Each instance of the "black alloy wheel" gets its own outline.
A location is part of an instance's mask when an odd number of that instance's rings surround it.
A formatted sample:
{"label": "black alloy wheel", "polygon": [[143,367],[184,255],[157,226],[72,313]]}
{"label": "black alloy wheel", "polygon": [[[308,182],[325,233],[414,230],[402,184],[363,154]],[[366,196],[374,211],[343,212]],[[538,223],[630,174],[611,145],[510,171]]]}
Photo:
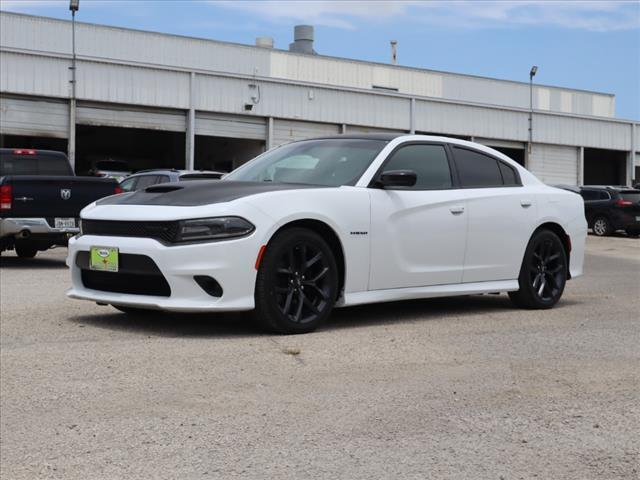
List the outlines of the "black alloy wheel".
{"label": "black alloy wheel", "polygon": [[314,232],[299,228],[292,228],[277,235],[269,244],[261,262],[256,282],[256,315],[258,320],[270,330],[280,333],[305,333],[315,330],[331,313],[337,295],[337,269],[334,255],[324,240]]}
{"label": "black alloy wheel", "polygon": [[546,230],[542,230],[535,233],[528,245],[520,272],[519,281],[520,289],[516,292],[510,292],[509,296],[518,307],[537,309],[551,308],[558,302],[564,290],[567,278],[568,264],[565,249],[557,235],[553,232]]}

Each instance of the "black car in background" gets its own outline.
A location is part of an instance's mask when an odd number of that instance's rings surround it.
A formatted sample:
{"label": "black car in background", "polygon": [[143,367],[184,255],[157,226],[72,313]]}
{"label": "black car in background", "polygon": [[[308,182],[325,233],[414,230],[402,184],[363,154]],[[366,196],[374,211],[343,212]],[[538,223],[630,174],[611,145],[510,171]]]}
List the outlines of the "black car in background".
{"label": "black car in background", "polygon": [[225,173],[222,172],[199,170],[155,169],[141,171],[129,176],[120,182],[120,186],[124,192],[139,190],[156,184],[192,180],[215,179],[220,179]]}
{"label": "black car in background", "polygon": [[632,236],[640,236],[640,190],[623,186],[584,186],[579,188],[579,194],[583,197],[585,204],[585,214],[589,226],[597,236],[605,236],[621,230]]}

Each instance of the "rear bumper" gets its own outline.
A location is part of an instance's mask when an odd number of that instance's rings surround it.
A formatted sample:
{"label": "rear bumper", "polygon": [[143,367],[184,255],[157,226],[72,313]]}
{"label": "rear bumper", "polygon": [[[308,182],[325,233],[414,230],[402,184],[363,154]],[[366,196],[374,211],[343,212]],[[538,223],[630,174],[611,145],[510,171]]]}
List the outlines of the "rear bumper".
{"label": "rear bumper", "polygon": [[69,228],[59,228],[51,227],[45,218],[4,218],[0,220],[0,238],[11,236],[16,236],[23,232],[27,232],[30,235],[39,235],[48,234],[56,236],[67,234],[76,235],[79,231],[79,227]]}

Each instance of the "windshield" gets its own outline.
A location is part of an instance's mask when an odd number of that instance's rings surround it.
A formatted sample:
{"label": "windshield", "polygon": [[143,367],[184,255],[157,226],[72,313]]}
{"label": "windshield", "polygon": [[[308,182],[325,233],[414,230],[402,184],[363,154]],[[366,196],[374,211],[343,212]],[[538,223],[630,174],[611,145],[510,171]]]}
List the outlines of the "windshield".
{"label": "windshield", "polygon": [[387,142],[379,140],[357,139],[318,139],[291,143],[269,151],[251,161],[237,170],[227,175],[223,180],[243,181],[298,183],[327,186],[354,185]]}

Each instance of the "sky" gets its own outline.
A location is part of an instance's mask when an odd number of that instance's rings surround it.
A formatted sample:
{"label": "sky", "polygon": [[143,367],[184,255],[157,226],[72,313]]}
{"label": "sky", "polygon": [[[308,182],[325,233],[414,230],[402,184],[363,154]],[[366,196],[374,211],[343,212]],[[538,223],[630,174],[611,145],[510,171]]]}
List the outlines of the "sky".
{"label": "sky", "polygon": [[[616,94],[616,117],[640,120],[640,0],[618,1],[531,1],[527,0],[509,1],[300,1],[124,0],[80,0],[80,9],[75,18],[80,21],[206,38],[253,45],[257,36],[274,37],[276,48],[286,49],[293,38],[293,25],[304,23],[315,25],[315,51],[324,55],[387,63],[390,59],[390,40],[398,40],[398,64],[407,66],[527,82],[530,68],[534,64],[539,67],[535,83]],[[68,0],[0,0],[2,10],[69,19]]]}

